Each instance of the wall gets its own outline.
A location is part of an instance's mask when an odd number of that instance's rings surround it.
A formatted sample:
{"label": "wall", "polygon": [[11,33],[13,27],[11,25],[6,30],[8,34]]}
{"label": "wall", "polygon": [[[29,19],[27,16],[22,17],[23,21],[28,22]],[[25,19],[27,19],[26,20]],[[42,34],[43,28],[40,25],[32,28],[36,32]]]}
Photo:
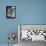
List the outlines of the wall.
{"label": "wall", "polygon": [[[17,26],[17,18],[15,19],[6,19],[6,6],[13,6],[11,5],[16,6],[16,0],[12,1],[14,0],[10,1],[12,0],[0,0],[0,44],[5,44],[6,42],[6,45],[9,41],[8,38],[8,34],[11,32],[16,32],[16,36],[17,34],[17,28],[16,30]],[[15,42],[17,43],[17,38]]]}
{"label": "wall", "polygon": [[[15,31],[13,32],[18,32],[17,29],[17,24],[46,24],[46,0],[13,0],[15,1],[11,0],[13,1],[9,0],[0,0],[0,44],[3,43],[8,43],[8,41],[7,37],[9,33],[9,32],[13,31],[11,32]],[[9,5],[16,5],[16,19],[6,19],[6,6]]]}
{"label": "wall", "polygon": [[19,23],[24,24],[46,24],[46,0],[18,0],[16,1],[17,9],[17,16],[19,19]]}

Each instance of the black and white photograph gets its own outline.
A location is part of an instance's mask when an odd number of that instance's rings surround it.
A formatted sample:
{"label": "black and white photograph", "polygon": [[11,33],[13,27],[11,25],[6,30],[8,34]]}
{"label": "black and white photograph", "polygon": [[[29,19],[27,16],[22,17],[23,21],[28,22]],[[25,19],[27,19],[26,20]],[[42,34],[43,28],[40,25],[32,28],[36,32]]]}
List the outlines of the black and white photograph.
{"label": "black and white photograph", "polygon": [[6,18],[16,18],[16,6],[6,6]]}

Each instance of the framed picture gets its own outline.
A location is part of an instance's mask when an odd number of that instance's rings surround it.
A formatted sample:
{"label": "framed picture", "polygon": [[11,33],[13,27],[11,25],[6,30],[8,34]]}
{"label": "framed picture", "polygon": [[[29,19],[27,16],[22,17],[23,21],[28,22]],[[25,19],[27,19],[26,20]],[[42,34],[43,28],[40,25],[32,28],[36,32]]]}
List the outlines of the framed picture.
{"label": "framed picture", "polygon": [[12,17],[12,19],[15,18],[16,18],[16,6],[6,6],[6,18],[7,18],[11,19]]}

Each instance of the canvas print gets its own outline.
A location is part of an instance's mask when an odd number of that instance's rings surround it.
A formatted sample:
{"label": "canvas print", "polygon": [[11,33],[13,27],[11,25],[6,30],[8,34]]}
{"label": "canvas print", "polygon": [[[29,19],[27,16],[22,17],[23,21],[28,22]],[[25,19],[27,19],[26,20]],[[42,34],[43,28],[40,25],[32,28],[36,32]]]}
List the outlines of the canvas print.
{"label": "canvas print", "polygon": [[16,6],[6,6],[6,18],[16,18]]}

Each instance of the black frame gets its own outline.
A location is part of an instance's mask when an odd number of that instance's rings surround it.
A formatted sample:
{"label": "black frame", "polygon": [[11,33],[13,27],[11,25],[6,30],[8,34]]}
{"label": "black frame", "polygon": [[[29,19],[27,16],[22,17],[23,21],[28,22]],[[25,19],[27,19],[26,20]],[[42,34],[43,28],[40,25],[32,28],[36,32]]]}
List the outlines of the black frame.
{"label": "black frame", "polygon": [[[15,19],[16,17],[16,6],[6,6],[6,19]],[[15,7],[15,17],[10,17],[12,16],[9,17],[7,13],[8,12],[8,8],[12,9],[11,8],[11,7]]]}

